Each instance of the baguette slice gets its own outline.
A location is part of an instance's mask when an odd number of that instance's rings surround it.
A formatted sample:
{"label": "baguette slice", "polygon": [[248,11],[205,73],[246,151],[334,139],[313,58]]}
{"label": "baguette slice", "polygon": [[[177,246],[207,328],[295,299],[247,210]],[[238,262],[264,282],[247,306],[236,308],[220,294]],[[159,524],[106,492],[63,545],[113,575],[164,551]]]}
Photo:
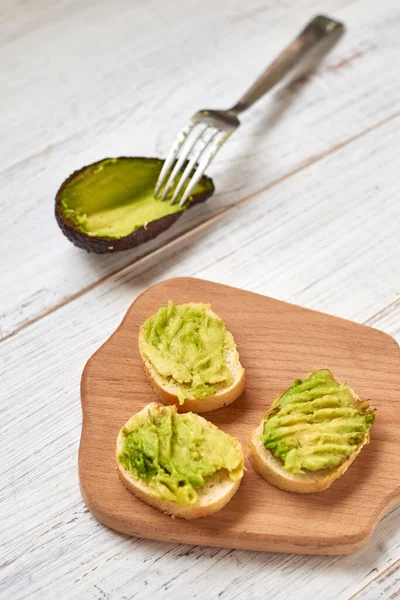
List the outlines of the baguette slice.
{"label": "baguette slice", "polygon": [[[123,427],[117,437],[116,456],[117,466],[120,478],[129,491],[142,501],[168,515],[185,519],[194,519],[208,516],[222,509],[231,499],[239,488],[242,479],[235,481],[231,480],[228,472],[224,469],[207,478],[203,487],[196,489],[198,496],[197,503],[189,505],[182,505],[156,496],[153,491],[143,480],[135,479],[131,473],[120,464],[118,458],[122,451],[124,440]],[[146,414],[149,409],[154,413],[164,408],[156,403],[148,403],[138,414]],[[215,425],[200,416],[195,415],[206,427],[218,429]]]}
{"label": "baguette slice", "polygon": [[[262,420],[258,427],[252,433],[248,442],[248,457],[251,464],[256,472],[267,481],[274,486],[286,491],[300,493],[311,493],[320,492],[326,489],[337,479],[344,474],[359,454],[364,446],[370,442],[370,435],[368,431],[353,454],[343,463],[332,469],[325,469],[317,471],[308,471],[304,473],[290,473],[283,469],[282,461],[266,448],[260,438],[263,432],[264,420]],[[349,388],[352,395],[355,400],[359,400],[359,398],[351,388]]]}
{"label": "baguette slice", "polygon": [[[177,406],[179,412],[187,412],[204,413],[221,408],[228,405],[237,399],[243,393],[245,384],[245,371],[241,364],[238,352],[232,334],[227,330],[227,335],[233,347],[226,350],[226,365],[233,377],[233,383],[227,387],[222,387],[214,394],[198,399],[191,395],[185,398],[184,404],[179,404],[178,393],[180,387],[179,383],[163,376],[158,373],[152,364],[143,353],[143,346],[145,343],[144,333],[141,327],[138,340],[139,348],[144,370],[154,391],[163,404]],[[222,320],[211,309],[210,304],[198,303],[189,303],[190,306],[204,308],[209,315],[220,320]]]}

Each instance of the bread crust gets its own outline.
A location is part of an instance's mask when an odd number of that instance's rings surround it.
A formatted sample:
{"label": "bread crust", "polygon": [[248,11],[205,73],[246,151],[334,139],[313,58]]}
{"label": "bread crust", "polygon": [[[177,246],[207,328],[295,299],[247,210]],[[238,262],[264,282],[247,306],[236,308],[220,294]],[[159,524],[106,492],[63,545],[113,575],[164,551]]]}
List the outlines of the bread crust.
{"label": "bread crust", "polygon": [[[174,393],[174,387],[178,390],[178,384],[173,384],[158,373],[142,351],[145,341],[142,328],[139,333],[138,344],[144,370],[155,393],[164,405],[175,405],[180,413],[187,412],[204,413],[224,407],[232,403],[243,393],[245,385],[245,371],[241,364],[238,352],[232,335],[228,330],[227,333],[233,347],[229,352],[229,362],[227,365],[233,375],[234,379],[233,383],[228,387],[219,390],[214,394],[198,399],[191,397],[185,398],[184,404],[180,404],[177,393]],[[210,305],[201,303],[189,303],[184,306],[198,306],[206,309],[209,315],[221,320],[211,309]]]}
{"label": "bread crust", "polygon": [[[157,497],[146,483],[139,479],[135,479],[130,472],[121,465],[118,459],[123,447],[124,436],[122,427],[118,435],[116,449],[116,459],[118,472],[122,482],[130,492],[142,501],[168,515],[185,519],[195,519],[208,516],[222,509],[231,499],[239,488],[242,479],[235,481],[231,480],[227,471],[223,470],[206,479],[205,484],[202,488],[197,489],[198,499],[195,504],[184,506],[168,500]],[[156,411],[163,408],[156,403],[148,403],[140,412],[135,415],[145,413],[149,410]],[[218,429],[215,425],[209,422],[205,419],[197,415],[197,418],[202,420],[208,427]]]}
{"label": "bread crust", "polygon": [[[252,466],[257,473],[272,485],[286,491],[298,493],[313,493],[320,492],[326,489],[337,479],[344,474],[359,454],[364,446],[369,443],[370,438],[369,431],[367,433],[355,452],[344,462],[334,469],[325,469],[317,471],[308,471],[304,473],[289,473],[283,469],[282,461],[278,458],[274,456],[270,450],[266,449],[260,438],[263,432],[263,428],[264,420],[263,419],[256,429],[252,432],[248,442],[248,457]],[[357,395],[349,388],[354,398],[359,399]]]}

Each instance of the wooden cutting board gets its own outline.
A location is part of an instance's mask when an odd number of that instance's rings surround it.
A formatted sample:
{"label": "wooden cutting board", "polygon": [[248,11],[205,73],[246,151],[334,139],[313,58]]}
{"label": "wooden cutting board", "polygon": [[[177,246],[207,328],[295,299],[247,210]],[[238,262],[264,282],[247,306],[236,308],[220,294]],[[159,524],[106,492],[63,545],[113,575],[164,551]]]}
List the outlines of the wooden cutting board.
{"label": "wooden cutting board", "polygon": [[[400,501],[400,350],[395,340],[380,331],[231,287],[191,278],[178,278],[161,283],[151,288],[135,300],[118,329],[88,361],[83,372],[81,386],[83,422],[79,456],[79,472],[82,495],[88,508],[99,521],[121,533],[157,540],[221,547],[309,554],[344,554],[356,551],[366,543],[379,519]],[[115,444],[119,428],[146,403],[157,400],[142,369],[137,343],[138,331],[142,322],[170,299],[177,303],[193,301],[211,303],[213,309],[224,321],[236,340],[242,363],[246,370],[246,388],[244,394],[230,406],[204,415],[227,432],[238,437],[245,448],[250,432],[259,422],[265,410],[296,379],[320,368],[330,368],[337,379],[350,385],[362,398],[369,399],[378,412],[371,433],[371,441],[347,472],[326,491],[316,494],[299,495],[282,491],[270,485],[258,476],[246,460],[247,470],[237,494],[218,514],[189,522],[166,516],[135,498],[120,482],[115,465]]]}

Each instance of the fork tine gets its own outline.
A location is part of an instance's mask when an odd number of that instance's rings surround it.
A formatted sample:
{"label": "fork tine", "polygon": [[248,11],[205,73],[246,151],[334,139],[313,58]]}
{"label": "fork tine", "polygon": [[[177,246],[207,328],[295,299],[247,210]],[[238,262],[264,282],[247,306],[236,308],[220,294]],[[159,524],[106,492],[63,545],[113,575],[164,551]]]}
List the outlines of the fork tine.
{"label": "fork tine", "polygon": [[206,169],[211,161],[215,156],[225,142],[231,135],[232,131],[224,132],[217,132],[217,133],[224,133],[219,139],[215,141],[215,147],[206,154],[203,152],[212,145],[213,140],[217,134],[213,136],[203,150],[200,157],[204,154],[203,158],[199,163],[197,168],[193,176],[180,201],[179,205],[182,207],[190,196],[193,190],[197,184],[200,180]]}
{"label": "fork tine", "polygon": [[[190,155],[196,144],[198,140],[205,132],[208,126],[205,123],[201,128],[197,128],[195,136],[193,133],[196,129],[196,125],[189,131],[183,144],[179,150],[179,158],[176,162],[171,174],[164,189],[163,193],[161,197],[161,201],[164,201],[170,189],[173,185],[177,175],[181,169],[184,162]],[[191,137],[193,141],[190,140]]]}
{"label": "fork tine", "polygon": [[[199,152],[195,152],[184,171],[178,184],[170,201],[171,205],[174,204],[183,188],[185,184],[188,180],[192,172],[201,158],[205,150],[216,136],[219,132],[219,130],[214,130],[214,132],[211,136],[207,142],[206,140]],[[200,141],[204,141],[203,135]]]}
{"label": "fork tine", "polygon": [[173,164],[177,154],[180,148],[184,143],[187,137],[190,132],[196,125],[191,119],[182,129],[177,136],[173,145],[164,163],[157,181],[154,193],[155,199],[159,194],[160,190]]}

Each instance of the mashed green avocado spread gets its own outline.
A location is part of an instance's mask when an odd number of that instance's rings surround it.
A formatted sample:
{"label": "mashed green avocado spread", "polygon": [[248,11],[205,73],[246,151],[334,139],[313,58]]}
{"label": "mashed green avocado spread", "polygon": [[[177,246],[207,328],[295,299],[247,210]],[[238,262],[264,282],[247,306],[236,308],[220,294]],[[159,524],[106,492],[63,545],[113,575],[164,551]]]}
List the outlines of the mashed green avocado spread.
{"label": "mashed green avocado spread", "polygon": [[261,439],[267,449],[283,461],[283,467],[287,472],[300,473],[304,470],[313,471],[337,467],[356,451],[359,444],[364,438],[376,416],[369,410],[369,402],[354,399],[349,388],[337,382],[329,370],[318,370],[304,380],[297,379],[285,393],[275,401],[264,417],[264,427]]}
{"label": "mashed green avocado spread", "polygon": [[184,505],[194,504],[197,499],[197,489],[203,486],[206,478],[223,469],[228,472],[231,480],[236,481],[241,479],[244,470],[242,450],[239,441],[217,428],[209,427],[193,413],[179,414],[169,405],[144,414],[135,415],[123,428],[124,440],[122,453],[118,457],[119,462],[137,479],[144,480],[156,496]]}
{"label": "mashed green avocado spread", "polygon": [[169,378],[180,386],[178,397],[181,405],[188,396],[200,399],[215,393],[222,386],[230,386],[233,382],[233,377],[226,365],[226,353],[232,346],[233,342],[228,334],[224,324],[220,319],[210,316],[202,305],[175,305],[170,300],[168,306],[160,308],[156,314],[146,320],[142,327],[145,343],[142,348],[142,352],[161,376]]}

